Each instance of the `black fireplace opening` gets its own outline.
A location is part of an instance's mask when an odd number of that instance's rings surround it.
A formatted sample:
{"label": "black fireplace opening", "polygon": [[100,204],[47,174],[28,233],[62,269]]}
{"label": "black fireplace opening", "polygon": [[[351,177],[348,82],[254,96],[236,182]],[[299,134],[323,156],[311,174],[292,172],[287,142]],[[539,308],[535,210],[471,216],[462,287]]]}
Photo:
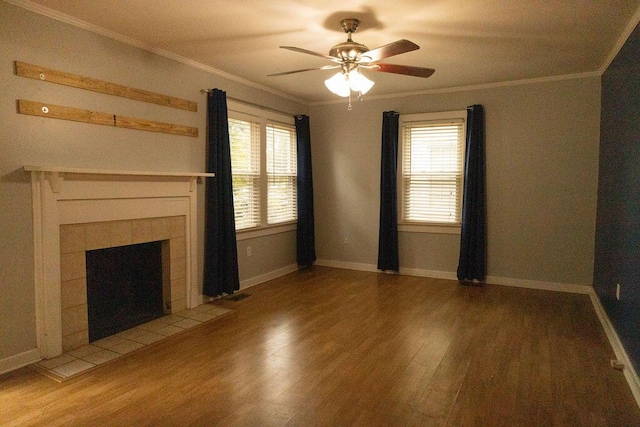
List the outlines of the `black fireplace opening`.
{"label": "black fireplace opening", "polygon": [[86,254],[89,343],[101,339],[145,323],[163,316],[162,251],[162,241],[87,251]]}

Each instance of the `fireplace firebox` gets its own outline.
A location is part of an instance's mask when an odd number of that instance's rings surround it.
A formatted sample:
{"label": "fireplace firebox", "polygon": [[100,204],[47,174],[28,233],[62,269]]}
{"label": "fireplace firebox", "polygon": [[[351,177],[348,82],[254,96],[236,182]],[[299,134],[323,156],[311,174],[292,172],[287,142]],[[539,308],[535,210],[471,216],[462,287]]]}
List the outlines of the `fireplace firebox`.
{"label": "fireplace firebox", "polygon": [[160,241],[87,251],[86,252],[87,288],[87,298],[89,343],[145,323],[163,316],[162,245]]}

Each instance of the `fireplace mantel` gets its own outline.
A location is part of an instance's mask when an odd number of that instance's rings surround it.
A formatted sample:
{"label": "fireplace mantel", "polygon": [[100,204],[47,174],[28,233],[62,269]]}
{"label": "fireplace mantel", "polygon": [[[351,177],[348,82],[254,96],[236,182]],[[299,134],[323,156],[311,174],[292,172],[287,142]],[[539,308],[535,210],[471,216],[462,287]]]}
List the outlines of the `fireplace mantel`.
{"label": "fireplace mantel", "polygon": [[24,165],[24,171],[35,173],[37,172],[44,173],[49,182],[53,192],[58,193],[61,189],[65,174],[105,176],[153,177],[162,178],[187,179],[190,183],[190,191],[194,190],[197,179],[201,177],[215,177],[214,173],[167,172],[149,171],[108,170],[73,168],[44,166]]}
{"label": "fireplace mantel", "polygon": [[190,308],[202,303],[197,282],[197,250],[198,246],[197,219],[197,193],[195,189],[200,177],[214,177],[213,173],[165,172],[87,169],[25,165],[23,169],[31,174],[33,214],[34,248],[34,279],[35,283],[37,342],[42,358],[50,358],[62,354],[60,225],[81,224],[174,216],[185,216],[186,256],[186,305]]}

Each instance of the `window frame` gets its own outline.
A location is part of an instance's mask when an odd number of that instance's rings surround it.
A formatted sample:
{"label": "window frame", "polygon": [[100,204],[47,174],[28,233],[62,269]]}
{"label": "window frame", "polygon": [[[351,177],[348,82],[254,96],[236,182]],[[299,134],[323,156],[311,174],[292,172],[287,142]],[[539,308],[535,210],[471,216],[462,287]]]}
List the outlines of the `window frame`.
{"label": "window frame", "polygon": [[267,163],[267,125],[271,123],[295,127],[295,120],[293,115],[280,114],[270,110],[251,106],[242,103],[229,100],[227,104],[229,119],[252,120],[260,125],[260,168],[259,172],[260,180],[260,200],[259,204],[260,208],[259,216],[260,222],[258,226],[235,231],[237,240],[243,240],[296,230],[297,226],[297,215],[295,220],[274,224],[268,224],[267,220],[268,210],[268,186]]}
{"label": "window frame", "polygon": [[397,179],[398,202],[398,232],[405,232],[429,233],[442,234],[461,234],[461,223],[455,223],[434,222],[426,221],[405,221],[404,163],[403,154],[405,144],[404,137],[404,133],[405,125],[418,123],[431,124],[462,123],[462,136],[459,141],[460,147],[460,174],[461,176],[459,192],[460,201],[458,214],[461,216],[462,202],[462,194],[464,187],[464,162],[466,147],[466,130],[467,110],[454,110],[449,111],[425,113],[407,114],[402,114],[399,119],[398,136],[399,143],[398,152],[398,161],[399,163]]}

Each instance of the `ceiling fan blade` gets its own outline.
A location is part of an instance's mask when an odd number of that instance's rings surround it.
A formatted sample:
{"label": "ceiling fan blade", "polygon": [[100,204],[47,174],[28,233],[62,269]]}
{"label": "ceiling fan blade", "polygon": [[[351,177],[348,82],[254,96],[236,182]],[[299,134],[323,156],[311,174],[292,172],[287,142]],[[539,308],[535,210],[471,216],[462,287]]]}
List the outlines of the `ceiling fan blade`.
{"label": "ceiling fan blade", "polygon": [[319,57],[335,62],[340,62],[340,59],[337,58],[332,56],[326,55],[321,53],[308,50],[292,46],[280,46],[280,48],[290,50],[296,52],[303,53]]}
{"label": "ceiling fan blade", "polygon": [[397,41],[368,51],[362,54],[362,62],[373,62],[396,55],[419,49],[418,45],[408,40],[402,39]]}
{"label": "ceiling fan blade", "polygon": [[326,66],[313,68],[302,69],[284,72],[271,74],[267,75],[268,77],[277,76],[287,75],[304,72],[310,71],[321,70],[326,70],[335,69],[340,67],[340,65],[330,65]]}
{"label": "ceiling fan blade", "polygon": [[363,67],[374,71],[384,72],[419,77],[426,78],[431,76],[435,71],[434,69],[411,66],[400,65],[392,64],[381,63],[372,65],[371,67]]}

